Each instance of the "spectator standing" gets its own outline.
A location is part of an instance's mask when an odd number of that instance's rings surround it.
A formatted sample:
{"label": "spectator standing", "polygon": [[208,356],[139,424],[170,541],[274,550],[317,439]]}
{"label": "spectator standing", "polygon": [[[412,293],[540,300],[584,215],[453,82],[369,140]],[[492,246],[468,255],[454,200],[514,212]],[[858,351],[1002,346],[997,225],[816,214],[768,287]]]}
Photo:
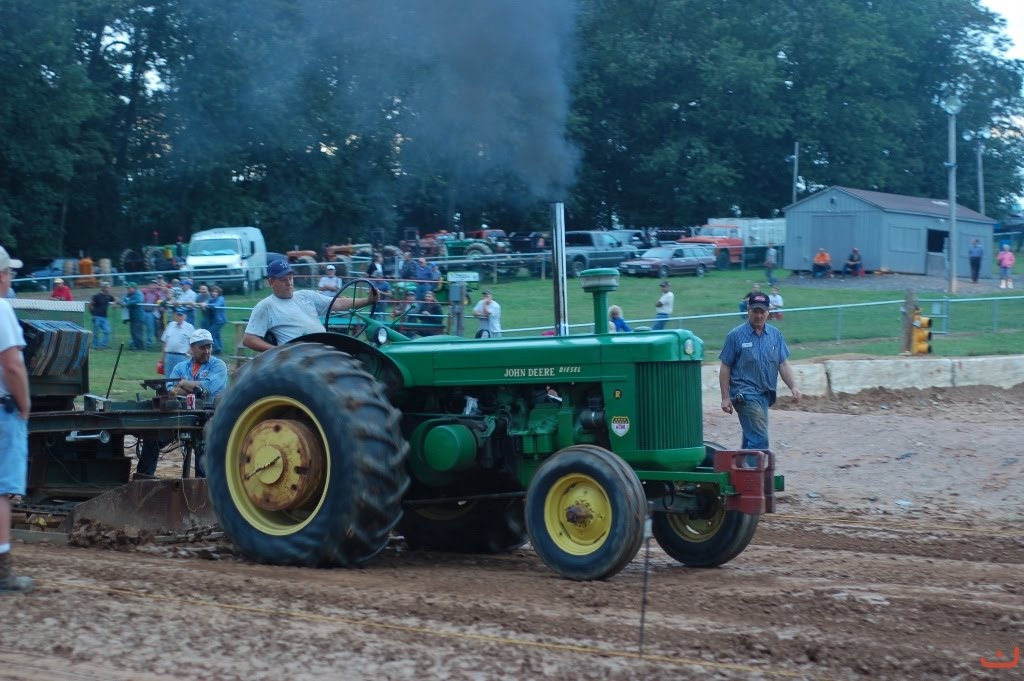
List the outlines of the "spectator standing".
{"label": "spectator standing", "polygon": [[366,276],[371,279],[384,277],[383,257],[380,253],[373,256],[373,260],[367,265]]}
{"label": "spectator standing", "polygon": [[486,337],[493,338],[500,337],[502,332],[500,323],[501,315],[501,309],[500,304],[493,300],[490,290],[483,290],[481,299],[474,307],[472,313],[479,321],[479,327],[475,337],[477,338]]}
{"label": "spectator standing", "polygon": [[221,338],[221,331],[226,323],[226,304],[221,287],[215,285],[210,288],[210,299],[204,304],[203,315],[205,328],[210,331],[212,339],[212,354],[222,354],[223,346]]}
{"label": "spectator standing", "polygon": [[813,277],[817,278],[826,277],[832,277],[831,256],[823,246],[816,254],[813,259],[812,272]]}
{"label": "spectator standing", "polygon": [[376,301],[377,293],[374,289],[367,298],[355,299],[344,296],[332,300],[316,291],[308,290],[294,291],[294,273],[286,260],[275,260],[268,265],[268,281],[273,293],[254,307],[243,338],[243,345],[260,353],[304,335],[325,331],[322,319],[329,307],[334,311],[343,311],[368,305]]}
{"label": "spectator standing", "polygon": [[861,255],[859,249],[854,246],[844,266],[843,271],[844,276],[848,275],[859,276],[863,273],[863,264]]}
{"label": "spectator standing", "polygon": [[53,289],[50,295],[50,300],[73,301],[73,295],[70,287],[66,284],[62,278],[56,278],[54,281]]}
{"label": "spectator standing", "polygon": [[405,280],[415,279],[416,263],[411,252],[407,252],[404,253],[402,265],[400,271],[399,278]]}
{"label": "spectator standing", "polygon": [[157,313],[159,313],[159,305],[162,296],[162,292],[155,278],[142,292],[144,301],[144,313],[143,317],[145,332],[145,346],[149,348],[155,345],[157,341]]}
{"label": "spectator standing", "polygon": [[769,296],[760,293],[751,295],[748,301],[747,321],[728,333],[719,357],[721,361],[719,378],[722,410],[730,414],[736,411],[742,430],[742,449],[769,449],[768,409],[776,400],[777,377],[781,376],[798,403],[801,397],[792,368],[788,362],[789,350],[780,331],[766,322],[770,307]]}
{"label": "spectator standing", "polygon": [[28,423],[31,407],[27,372],[22,353],[26,343],[21,327],[12,308],[6,299],[13,277],[12,269],[23,267],[23,263],[10,257],[5,249],[0,246],[0,392],[4,396],[5,404],[0,410],[0,507],[0,593],[27,593],[33,589],[32,578],[17,575],[12,566],[11,543],[11,516],[10,495],[25,495],[28,467]]}
{"label": "spectator standing", "polygon": [[198,296],[197,292],[192,289],[193,283],[191,279],[183,279],[181,282],[182,291],[177,297],[175,303],[177,307],[184,307],[186,310],[186,321],[194,327],[195,323],[195,308]]}
{"label": "spectator standing", "polygon": [[779,291],[778,287],[773,286],[768,297],[770,305],[768,319],[774,319],[781,320],[783,317],[783,312],[784,300]]}
{"label": "spectator standing", "polygon": [[436,266],[432,266],[427,262],[426,258],[420,258],[417,262],[414,274],[416,282],[416,299],[422,301],[427,291],[432,291],[439,276]]}
{"label": "spectator standing", "polygon": [[979,277],[981,264],[984,254],[983,249],[978,239],[974,239],[968,251],[968,255],[971,269],[971,277],[972,283],[977,283]]}
{"label": "spectator standing", "polygon": [[93,295],[89,304],[89,309],[93,323],[93,332],[92,349],[97,350],[108,349],[110,334],[110,326],[108,318],[108,309],[111,304],[116,304],[115,298],[111,294],[111,284],[107,282],[102,282],[100,291]]}
{"label": "spectator standing", "polygon": [[125,320],[129,325],[132,342],[130,350],[140,351],[145,349],[144,340],[144,316],[145,312],[143,295],[138,289],[135,283],[129,282],[126,286],[126,291],[119,302],[124,311]]}
{"label": "spectator standing", "polygon": [[1010,244],[1004,244],[1001,250],[997,256],[997,262],[1000,268],[1000,288],[1014,289],[1012,274],[1012,269],[1015,263],[1015,256],[1011,249]]}
{"label": "spectator standing", "polygon": [[190,338],[195,329],[186,319],[187,310],[183,307],[177,307],[174,311],[173,321],[167,325],[161,338],[163,347],[161,360],[163,364],[165,376],[169,376],[177,364],[186,360],[190,347]]}
{"label": "spectator standing", "polygon": [[633,330],[623,318],[621,306],[613,305],[608,308],[609,326],[609,331],[618,333],[621,332],[633,332]]}
{"label": "spectator standing", "polygon": [[673,313],[674,307],[674,294],[671,290],[669,281],[662,281],[660,284],[661,295],[656,303],[656,315],[652,330],[659,330],[664,329],[667,322]]}
{"label": "spectator standing", "polygon": [[204,328],[205,321],[205,317],[203,313],[210,298],[210,294],[208,286],[204,284],[198,286],[195,304],[198,309],[196,313],[197,323],[193,324],[199,328]]}
{"label": "spectator standing", "polygon": [[769,285],[773,285],[777,282],[774,277],[774,270],[777,266],[778,256],[778,252],[773,243],[769,242],[765,255],[764,266],[765,267],[766,279]]}
{"label": "spectator standing", "polygon": [[322,293],[332,296],[338,292],[342,286],[342,280],[336,274],[336,265],[330,264],[326,266],[325,276],[321,277],[318,284],[318,290]]}

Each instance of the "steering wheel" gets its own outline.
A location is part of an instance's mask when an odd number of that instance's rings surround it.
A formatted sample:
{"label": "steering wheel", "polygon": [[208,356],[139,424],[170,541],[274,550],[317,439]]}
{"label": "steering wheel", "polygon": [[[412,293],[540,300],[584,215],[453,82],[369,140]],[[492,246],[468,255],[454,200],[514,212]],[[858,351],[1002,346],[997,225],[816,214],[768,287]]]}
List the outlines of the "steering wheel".
{"label": "steering wheel", "polygon": [[[356,331],[352,331],[355,327],[354,323],[357,311],[370,307],[370,311],[367,316],[372,319],[376,313],[380,297],[374,296],[374,302],[356,307],[355,302],[358,298],[357,293],[361,283],[371,292],[380,293],[371,280],[364,278],[356,278],[343,285],[332,298],[324,317],[324,328],[329,329],[328,325],[335,303],[347,289],[352,288],[352,305],[349,309],[348,321],[349,333],[354,337],[365,331],[366,323]],[[359,313],[363,315],[367,313]]]}

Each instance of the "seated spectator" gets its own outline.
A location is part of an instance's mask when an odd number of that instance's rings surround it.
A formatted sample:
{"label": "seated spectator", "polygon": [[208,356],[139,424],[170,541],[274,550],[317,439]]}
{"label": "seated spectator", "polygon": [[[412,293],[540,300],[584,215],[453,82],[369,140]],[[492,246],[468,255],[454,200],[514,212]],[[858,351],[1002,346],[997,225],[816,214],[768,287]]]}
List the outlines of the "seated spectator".
{"label": "seated spectator", "polygon": [[812,273],[815,278],[828,277],[832,277],[831,257],[825,248],[820,248],[813,260]]}
{"label": "seated spectator", "polygon": [[418,330],[419,335],[424,336],[438,335],[444,332],[445,315],[441,306],[437,301],[434,292],[429,291],[424,294],[424,300],[416,305],[414,311],[415,320],[420,326]]}
{"label": "seated spectator", "polygon": [[623,318],[621,307],[617,305],[613,305],[608,308],[609,326],[609,331],[614,333],[629,332],[633,332],[633,330]]}
{"label": "seated spectator", "polygon": [[748,301],[749,297],[755,294],[762,293],[761,288],[759,283],[754,283],[750,292],[749,292],[742,297],[739,303],[739,309],[741,316],[746,317],[746,313],[748,308]]}
{"label": "seated spectator", "polygon": [[863,276],[863,265],[861,255],[858,248],[853,248],[844,266],[843,271],[844,275]]}
{"label": "seated spectator", "polygon": [[770,294],[768,297],[770,305],[768,319],[774,319],[781,320],[783,317],[783,307],[784,303],[783,298],[779,292],[778,287],[773,286],[770,290]]}

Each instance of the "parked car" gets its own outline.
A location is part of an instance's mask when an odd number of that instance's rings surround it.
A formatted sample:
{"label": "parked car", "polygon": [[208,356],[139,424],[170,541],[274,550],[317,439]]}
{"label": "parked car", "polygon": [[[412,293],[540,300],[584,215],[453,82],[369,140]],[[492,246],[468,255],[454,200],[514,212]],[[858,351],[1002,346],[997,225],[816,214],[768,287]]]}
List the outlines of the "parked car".
{"label": "parked car", "polygon": [[707,270],[716,268],[715,257],[702,247],[698,246],[659,246],[647,250],[640,257],[622,262],[619,266],[620,272],[628,275],[641,276],[654,276],[665,278],[677,274],[692,274],[703,277]]}

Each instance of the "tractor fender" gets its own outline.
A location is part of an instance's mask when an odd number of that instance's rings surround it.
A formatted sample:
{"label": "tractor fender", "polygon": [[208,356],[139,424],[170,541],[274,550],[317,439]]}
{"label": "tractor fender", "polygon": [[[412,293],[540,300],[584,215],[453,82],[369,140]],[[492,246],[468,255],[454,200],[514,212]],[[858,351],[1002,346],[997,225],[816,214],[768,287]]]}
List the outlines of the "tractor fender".
{"label": "tractor fender", "polygon": [[320,332],[302,336],[289,342],[298,343],[303,342],[324,344],[351,355],[360,361],[369,373],[373,375],[386,386],[389,395],[401,390],[410,382],[411,377],[406,369],[397,363],[393,359],[376,347],[346,334],[327,332]]}

